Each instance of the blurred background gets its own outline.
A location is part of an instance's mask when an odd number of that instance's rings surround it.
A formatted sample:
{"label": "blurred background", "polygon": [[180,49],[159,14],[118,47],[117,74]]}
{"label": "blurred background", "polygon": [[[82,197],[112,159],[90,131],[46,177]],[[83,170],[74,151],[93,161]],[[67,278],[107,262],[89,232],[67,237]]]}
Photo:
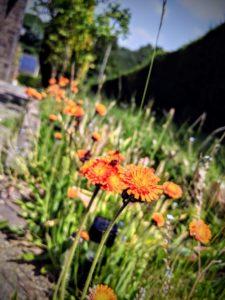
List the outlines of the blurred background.
{"label": "blurred background", "polygon": [[71,73],[80,80],[89,84],[91,90],[95,91],[100,77],[104,84],[102,91],[107,97],[130,103],[132,98],[140,104],[150,63],[155,47],[157,51],[149,85],[145,99],[145,104],[154,98],[156,109],[167,109],[174,106],[177,111],[176,118],[177,122],[192,121],[204,112],[208,115],[204,130],[211,130],[223,125],[225,86],[225,64],[224,59],[225,41],[225,1],[221,0],[194,1],[190,0],[174,0],[168,1],[166,10],[163,16],[163,25],[160,29],[160,35],[156,46],[156,41],[162,8],[162,1],[158,0],[104,1],[86,1],[8,0],[1,0],[0,59],[0,79],[6,81],[39,88],[47,86],[50,77],[58,76],[62,73],[70,77]]}

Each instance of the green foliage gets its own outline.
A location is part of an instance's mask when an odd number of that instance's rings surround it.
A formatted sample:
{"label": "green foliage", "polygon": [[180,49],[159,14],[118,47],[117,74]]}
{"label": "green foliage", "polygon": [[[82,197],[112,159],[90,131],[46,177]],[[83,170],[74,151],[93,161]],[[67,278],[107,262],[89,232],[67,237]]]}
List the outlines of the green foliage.
{"label": "green foliage", "polygon": [[17,78],[20,84],[22,85],[29,86],[35,88],[40,88],[41,86],[41,78],[39,77],[35,77],[23,74],[19,74],[18,78]]}
{"label": "green foliage", "polygon": [[25,28],[25,32],[20,38],[20,43],[24,52],[32,54],[39,54],[41,48],[41,44],[44,34],[44,24],[40,18],[36,15],[34,14],[26,13],[24,17],[23,24],[24,30]]}
{"label": "green foliage", "polygon": [[42,47],[42,54],[41,56],[45,64],[50,63],[55,71],[64,73],[66,71],[71,71],[71,65],[75,63],[76,76],[80,79],[83,80],[90,67],[94,67],[93,63],[95,58],[93,50],[97,41],[103,39],[108,42],[117,37],[127,35],[130,16],[128,9],[121,9],[118,3],[109,4],[105,12],[101,14],[96,15],[95,12],[97,1],[91,0],[87,1],[81,0],[74,0],[72,1],[63,1],[39,2],[39,7],[43,7],[48,10],[51,18],[46,27],[44,41]]}
{"label": "green foliage", "polygon": [[94,0],[84,1],[85,0],[59,1],[55,0],[50,2],[40,2],[39,5],[49,11],[51,18],[46,27],[45,32],[44,42],[42,46],[42,52],[44,52],[43,58],[45,63],[50,63],[56,71],[65,72],[67,67],[71,65],[75,60],[76,68],[79,72],[78,77],[83,77],[93,59],[92,49],[93,47],[93,39],[92,35],[94,28],[94,16],[95,2]]}
{"label": "green foliage", "polygon": [[[146,160],[149,166],[154,167],[163,180],[173,180],[180,184],[185,192],[181,200],[160,199],[153,207],[137,204],[131,204],[121,218],[122,225],[112,249],[106,249],[94,277],[93,285],[103,283],[110,285],[118,295],[119,299],[187,299],[193,293],[192,299],[223,299],[224,295],[222,279],[224,280],[224,257],[223,250],[225,246],[223,228],[224,224],[223,207],[217,199],[217,190],[213,187],[223,181],[224,166],[216,161],[223,161],[223,150],[218,139],[212,139],[206,147],[202,148],[204,140],[199,132],[199,122],[193,126],[183,125],[178,129],[172,121],[174,111],[170,110],[163,118],[157,118],[150,105],[143,113],[138,113],[135,105],[123,108],[110,103],[107,116],[100,118],[94,115],[94,103],[86,95],[78,95],[77,99],[83,98],[86,115],[81,124],[81,133],[77,131],[74,142],[70,143],[66,132],[62,126],[63,139],[57,142],[54,138],[55,126],[61,123],[49,123],[48,117],[49,113],[59,113],[62,108],[60,103],[48,98],[41,104],[42,120],[41,131],[34,158],[29,167],[30,174],[27,179],[34,193],[34,199],[30,202],[20,202],[25,214],[35,243],[44,246],[46,265],[45,271],[52,270],[59,271],[67,250],[71,244],[71,236],[76,232],[85,209],[84,205],[79,196],[74,199],[67,198],[67,187],[75,186],[81,188],[85,194],[91,196],[89,184],[78,174],[80,163],[74,159],[74,150],[91,147],[91,132],[98,129],[105,138],[104,146],[98,155],[113,149],[119,149],[126,158],[126,163],[138,163],[141,158]],[[188,236],[188,224],[196,215],[197,202],[194,190],[197,178],[195,174],[206,158],[210,158],[209,168],[206,175],[203,193],[202,216],[210,226],[213,236],[212,242],[200,251],[201,267],[199,271],[197,242]],[[69,292],[79,294],[81,288],[76,284],[81,280],[78,263],[82,271],[90,254],[95,248],[92,242],[81,241],[78,252],[74,259],[72,273],[69,282]],[[88,219],[87,231],[96,215],[111,219],[121,202],[119,195],[113,195],[102,192],[97,198],[97,206]],[[159,229],[151,221],[151,215],[154,210],[162,212],[166,219],[166,227]],[[69,120],[63,116],[63,124],[68,124]],[[93,155],[97,154],[97,147],[92,147]],[[203,276],[198,280],[198,271]]]}

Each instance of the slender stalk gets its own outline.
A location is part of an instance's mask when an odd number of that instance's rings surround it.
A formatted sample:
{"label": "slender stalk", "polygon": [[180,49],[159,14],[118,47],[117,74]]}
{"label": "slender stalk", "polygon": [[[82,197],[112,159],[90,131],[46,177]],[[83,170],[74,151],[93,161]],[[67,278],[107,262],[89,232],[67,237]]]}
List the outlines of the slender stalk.
{"label": "slender stalk", "polygon": [[87,278],[85,284],[81,298],[81,300],[83,300],[86,298],[87,292],[93,276],[96,266],[101,254],[106,241],[113,227],[117,221],[120,215],[126,207],[128,205],[129,201],[127,200],[128,201],[124,201],[122,206],[120,208],[115,215],[113,219],[109,225],[107,229],[103,235],[101,241],[99,245],[93,262]]}
{"label": "slender stalk", "polygon": [[107,47],[105,53],[102,64],[100,69],[98,81],[98,86],[97,95],[99,99],[100,97],[101,90],[104,82],[104,74],[107,64],[111,51],[112,47],[112,42],[110,42]]}
{"label": "slender stalk", "polygon": [[159,26],[156,38],[155,45],[152,56],[147,77],[143,94],[141,102],[140,110],[140,112],[143,106],[147,91],[147,90],[149,86],[150,77],[152,72],[153,65],[155,58],[157,49],[158,41],[160,33],[162,26],[165,13],[167,0],[163,0],[162,9],[160,20]]}
{"label": "slender stalk", "polygon": [[195,282],[194,281],[194,285],[192,287],[191,291],[188,296],[187,299],[187,300],[191,299],[195,290],[197,285],[202,278],[202,277],[211,266],[218,263],[221,263],[221,260],[213,260],[205,267],[206,268],[202,270],[200,274],[198,274],[198,275]]}
{"label": "slender stalk", "polygon": [[[98,187],[100,186],[96,186],[96,187],[91,198],[82,221],[81,222],[79,228],[72,245],[65,257],[64,263],[61,272],[54,292],[53,299],[54,300],[59,300],[57,299],[63,300],[65,297],[67,278],[69,277],[70,269],[75,252],[79,242],[80,234],[87,221],[92,205],[100,188]],[[60,294],[59,298],[57,298],[58,292],[60,288]]]}

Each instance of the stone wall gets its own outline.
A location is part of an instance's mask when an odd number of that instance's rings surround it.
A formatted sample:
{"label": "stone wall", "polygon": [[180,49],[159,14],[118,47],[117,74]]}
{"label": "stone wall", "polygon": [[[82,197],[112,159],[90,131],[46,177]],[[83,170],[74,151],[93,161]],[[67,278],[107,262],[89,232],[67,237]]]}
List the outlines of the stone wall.
{"label": "stone wall", "polygon": [[16,73],[17,65],[16,61],[16,57],[18,42],[19,37],[26,5],[27,0],[0,0],[0,80],[4,80],[10,82],[14,77]]}

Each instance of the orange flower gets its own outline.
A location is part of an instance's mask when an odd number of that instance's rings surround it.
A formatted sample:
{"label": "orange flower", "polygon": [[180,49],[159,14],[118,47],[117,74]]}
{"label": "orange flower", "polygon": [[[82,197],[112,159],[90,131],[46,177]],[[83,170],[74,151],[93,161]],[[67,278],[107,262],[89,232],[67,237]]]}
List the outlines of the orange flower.
{"label": "orange flower", "polygon": [[203,222],[205,221],[201,220],[194,220],[190,223],[189,227],[190,235],[194,237],[197,240],[204,244],[206,244],[210,241],[211,237],[211,231],[208,225]]}
{"label": "orange flower", "polygon": [[80,232],[80,236],[83,240],[87,241],[91,240],[90,239],[88,232],[83,230],[83,231]]}
{"label": "orange flower", "polygon": [[58,116],[54,114],[50,114],[49,116],[49,120],[52,121],[57,121],[58,120]]}
{"label": "orange flower", "polygon": [[91,184],[103,186],[106,184],[107,180],[108,177],[113,173],[114,169],[114,167],[109,164],[106,159],[102,157],[97,157],[99,158],[89,160],[81,167],[80,171],[82,175],[86,177]]}
{"label": "orange flower", "polygon": [[61,89],[57,84],[52,84],[54,85],[50,85],[47,90],[47,91],[53,98],[54,96],[57,102],[61,102],[63,98],[64,100],[65,96],[65,90]]}
{"label": "orange flower", "polygon": [[106,105],[104,105],[100,103],[96,103],[95,105],[95,109],[96,113],[100,115],[101,116],[105,116],[107,112],[107,110],[105,106]]}
{"label": "orange flower", "polygon": [[127,187],[121,179],[121,167],[117,164],[116,164],[106,156],[107,157],[99,157],[88,161],[81,167],[80,171],[82,175],[86,177],[91,184],[98,185],[104,190],[111,192],[118,193],[122,193],[122,191]]}
{"label": "orange flower", "polygon": [[92,136],[92,140],[96,142],[99,141],[100,141],[101,137],[99,133],[97,132],[93,132]]}
{"label": "orange flower", "polygon": [[42,100],[42,98],[43,98],[41,93],[39,93],[36,89],[28,87],[29,88],[26,88],[25,92],[28,96],[38,100]]}
{"label": "orange flower", "polygon": [[77,83],[76,81],[73,81],[70,88],[72,92],[76,94],[78,92],[78,88]]}
{"label": "orange flower", "polygon": [[84,162],[90,159],[91,155],[90,150],[80,149],[76,152],[76,153],[81,162]]}
{"label": "orange flower", "polygon": [[140,165],[134,165],[132,164],[127,166],[123,170],[122,168],[121,177],[126,186],[126,190],[123,194],[123,199],[130,199],[130,201],[140,201],[151,202],[159,198],[163,191],[162,186],[157,184],[161,179],[154,174],[154,170]]}
{"label": "orange flower", "polygon": [[91,289],[90,294],[88,296],[88,300],[117,300],[117,297],[113,290],[107,286],[100,284],[102,285],[97,285],[95,288]]}
{"label": "orange flower", "polygon": [[110,174],[106,180],[105,184],[102,187],[102,189],[110,192],[117,193],[121,194],[126,187],[126,186],[121,179],[121,176],[119,170],[115,169],[115,171],[114,171]]}
{"label": "orange flower", "polygon": [[162,227],[164,225],[165,221],[163,215],[160,213],[155,212],[154,214],[153,212],[152,218],[154,222],[155,222],[158,227]]}
{"label": "orange flower", "polygon": [[74,187],[69,187],[67,191],[67,197],[71,199],[73,199],[77,197],[78,196],[77,189]]}
{"label": "orange flower", "polygon": [[61,76],[59,79],[59,86],[64,87],[69,84],[69,79],[65,77]]}
{"label": "orange flower", "polygon": [[56,79],[54,78],[50,78],[49,81],[49,85],[53,85],[56,84]]}
{"label": "orange flower", "polygon": [[75,102],[71,101],[67,101],[68,105],[66,106],[64,110],[64,114],[65,114],[76,117],[76,118],[80,118],[83,117],[84,113],[85,113],[83,109],[79,104],[78,106]]}
{"label": "orange flower", "polygon": [[80,118],[84,116],[85,113],[83,108],[81,106],[77,105],[76,106],[76,107],[73,113],[73,114],[76,118]]}
{"label": "orange flower", "polygon": [[62,138],[62,136],[61,132],[55,132],[54,137],[59,140],[63,139]]}
{"label": "orange flower", "polygon": [[171,197],[171,198],[176,199],[181,198],[182,194],[182,190],[180,186],[172,182],[165,182],[163,185],[163,187],[164,193]]}
{"label": "orange flower", "polygon": [[115,161],[119,163],[125,160],[125,157],[117,150],[110,150],[112,151],[108,151],[108,153],[107,153],[109,157],[111,160],[111,161]]}

